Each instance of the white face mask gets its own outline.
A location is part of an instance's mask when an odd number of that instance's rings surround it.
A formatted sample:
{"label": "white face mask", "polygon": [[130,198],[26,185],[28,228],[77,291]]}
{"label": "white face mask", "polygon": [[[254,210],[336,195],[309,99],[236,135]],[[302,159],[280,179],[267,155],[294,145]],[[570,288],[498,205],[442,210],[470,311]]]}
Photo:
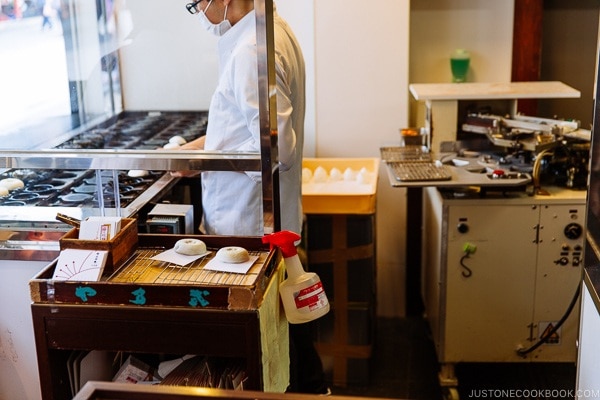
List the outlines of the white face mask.
{"label": "white face mask", "polygon": [[225,11],[223,21],[217,24],[212,23],[207,17],[205,13],[211,5],[213,0],[210,0],[206,8],[202,11],[198,13],[200,22],[207,31],[217,36],[221,36],[227,32],[232,26],[230,22],[226,19],[227,11],[227,6],[225,7]]}

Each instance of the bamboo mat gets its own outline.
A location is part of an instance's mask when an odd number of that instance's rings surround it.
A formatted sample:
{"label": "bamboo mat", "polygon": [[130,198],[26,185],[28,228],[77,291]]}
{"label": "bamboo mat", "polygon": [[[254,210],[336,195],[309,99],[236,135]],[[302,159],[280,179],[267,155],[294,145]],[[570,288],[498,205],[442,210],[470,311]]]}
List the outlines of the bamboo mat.
{"label": "bamboo mat", "polygon": [[163,249],[138,249],[133,258],[129,260],[120,268],[107,278],[107,282],[124,283],[183,284],[224,285],[233,286],[250,286],[255,283],[264,265],[268,252],[251,251],[250,255],[258,256],[257,260],[246,274],[211,271],[203,267],[215,256],[216,252],[212,251],[208,254],[187,265],[183,266],[163,261],[154,260],[151,258],[165,250]]}

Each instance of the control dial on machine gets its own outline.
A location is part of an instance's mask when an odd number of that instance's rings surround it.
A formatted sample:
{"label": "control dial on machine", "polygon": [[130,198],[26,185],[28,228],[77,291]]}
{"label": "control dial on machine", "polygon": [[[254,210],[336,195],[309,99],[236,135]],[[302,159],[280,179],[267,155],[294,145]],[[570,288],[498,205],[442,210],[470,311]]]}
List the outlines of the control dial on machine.
{"label": "control dial on machine", "polygon": [[583,228],[580,224],[576,223],[569,223],[569,224],[565,226],[564,231],[565,236],[569,239],[573,239],[571,240],[577,239],[581,237],[583,233]]}

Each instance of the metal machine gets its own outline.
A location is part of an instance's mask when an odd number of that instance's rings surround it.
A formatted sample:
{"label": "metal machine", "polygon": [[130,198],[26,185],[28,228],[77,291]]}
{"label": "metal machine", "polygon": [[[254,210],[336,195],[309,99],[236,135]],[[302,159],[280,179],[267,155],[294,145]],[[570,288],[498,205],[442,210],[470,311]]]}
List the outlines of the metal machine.
{"label": "metal machine", "polygon": [[462,362],[575,362],[578,325],[578,297],[583,261],[586,185],[588,171],[589,133],[581,130],[576,122],[518,116],[511,118],[488,114],[469,114],[461,127],[460,140],[442,145],[441,156],[455,168],[467,169],[471,173],[485,174],[491,181],[500,180],[507,174],[527,174],[532,178],[526,184],[509,186],[490,185],[470,186],[461,185],[429,187],[424,190],[422,255],[423,279],[422,294],[440,365],[440,382],[450,398],[456,398],[458,381],[454,373],[454,364]]}
{"label": "metal machine", "polygon": [[586,187],[587,181],[590,140],[590,132],[579,128],[578,122],[527,117],[519,115],[513,118],[480,113],[467,115],[455,140],[441,143],[439,152],[435,153],[423,146],[390,146],[381,148],[381,155],[387,166],[392,186],[407,187],[419,187],[428,186],[461,188],[476,187],[482,192],[492,191],[527,190],[531,194],[545,195],[544,185],[564,187],[578,190]]}
{"label": "metal machine", "polygon": [[410,85],[414,99],[425,101],[424,129],[429,146],[421,151],[432,153],[433,163],[449,172],[450,179],[441,180],[403,181],[395,176],[393,167],[398,154],[388,156],[390,148],[382,149],[382,157],[386,162],[392,186],[407,188],[408,200],[417,199],[422,207],[421,231],[418,286],[440,365],[439,379],[447,398],[458,398],[458,380],[455,374],[455,364],[465,362],[575,362],[580,283],[582,274],[590,132],[580,128],[577,121],[522,116],[516,111],[518,98],[578,97],[578,91],[556,82],[516,82],[504,84],[472,84],[468,85],[420,84]]}
{"label": "metal machine", "polygon": [[540,187],[542,183],[577,189],[586,187],[587,182],[590,141],[590,131],[580,129],[578,121],[572,121],[515,115],[511,117],[503,117],[493,114],[469,113],[461,127],[464,134],[473,133],[489,139],[482,147],[493,146],[480,158],[480,164],[489,168],[508,169],[514,171],[531,173],[535,189],[538,194],[543,194]]}
{"label": "metal machine", "polygon": [[423,297],[427,316],[441,366],[440,384],[451,389],[459,384],[453,371],[455,364],[461,362],[575,362],[578,312],[569,307],[577,298],[578,286],[581,280],[585,217],[585,192],[554,187],[550,196],[530,196],[522,192],[494,195],[488,193],[483,199],[476,191],[461,192],[425,188],[424,194],[423,277]]}

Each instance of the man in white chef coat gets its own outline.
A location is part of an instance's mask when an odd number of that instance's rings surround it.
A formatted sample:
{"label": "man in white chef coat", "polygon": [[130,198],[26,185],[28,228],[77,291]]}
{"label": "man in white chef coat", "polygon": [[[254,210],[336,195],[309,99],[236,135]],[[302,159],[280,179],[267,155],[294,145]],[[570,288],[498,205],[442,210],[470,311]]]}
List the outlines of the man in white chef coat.
{"label": "man in white chef coat", "polygon": [[[184,145],[181,149],[194,149],[260,152],[260,138],[257,52],[256,41],[256,19],[253,0],[199,0],[186,5],[189,12],[198,16],[201,23],[207,30],[218,36],[219,80],[210,105],[206,135]],[[301,233],[302,227],[301,192],[302,155],[304,140],[305,94],[305,65],[301,49],[290,27],[274,10],[274,31],[280,198],[281,220],[281,229]],[[207,171],[202,173],[202,195],[203,217],[201,229],[205,234],[263,236],[262,195],[261,176],[259,172]],[[307,324],[290,325],[292,347],[291,352],[292,362],[290,392],[327,393],[320,359],[314,348]]]}
{"label": "man in white chef coat", "polygon": [[[258,78],[256,39],[256,20],[253,0],[203,0],[188,4],[188,9],[194,12],[206,29],[220,37],[218,42],[219,68],[219,81],[210,103],[209,114],[206,136],[184,145],[181,149],[198,149],[260,152],[260,140]],[[281,229],[300,233],[302,225],[301,194],[301,178],[305,106],[305,66],[300,46],[287,23],[274,12],[275,62],[277,98],[278,144],[281,217]],[[256,236],[263,234],[261,174],[257,172],[202,171],[202,198],[203,212],[202,231],[207,234]]]}

